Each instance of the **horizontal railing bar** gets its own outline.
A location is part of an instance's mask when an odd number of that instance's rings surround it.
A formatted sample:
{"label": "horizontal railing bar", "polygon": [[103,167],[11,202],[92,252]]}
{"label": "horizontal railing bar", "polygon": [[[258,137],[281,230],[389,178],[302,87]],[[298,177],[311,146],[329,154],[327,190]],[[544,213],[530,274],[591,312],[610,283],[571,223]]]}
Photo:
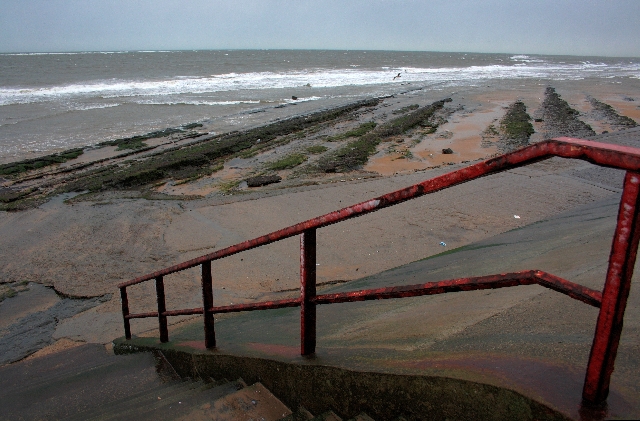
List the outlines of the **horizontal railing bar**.
{"label": "horizontal railing bar", "polygon": [[533,270],[511,273],[476,277],[464,278],[419,284],[355,291],[318,295],[312,300],[317,304],[329,304],[371,300],[399,298],[414,297],[426,295],[433,295],[453,292],[500,288],[523,285],[537,284]]}
{"label": "horizontal railing bar", "polygon": [[300,298],[294,299],[289,299],[274,301],[256,303],[242,304],[227,306],[213,307],[211,309],[212,312],[217,314],[224,313],[248,311],[257,310],[263,310],[283,308],[300,306]]}
{"label": "horizontal railing bar", "polygon": [[414,297],[426,295],[433,295],[454,292],[488,289],[495,289],[514,286],[537,284],[556,291],[595,307],[600,308],[602,297],[601,292],[579,285],[542,271],[526,271],[478,277],[464,278],[429,283],[365,290],[319,295],[312,300],[317,304],[329,304],[371,300],[399,298]]}
{"label": "horizontal railing bar", "polygon": [[[602,296],[601,292],[571,282],[543,271],[535,270],[517,272],[476,277],[462,278],[419,284],[371,289],[319,295],[310,300],[317,304],[331,304],[383,299],[403,298],[427,295],[434,295],[452,292],[469,291],[487,289],[495,289],[523,285],[530,285],[537,284],[565,294],[573,298],[595,307],[600,307]],[[275,309],[300,306],[300,298],[213,307],[209,310],[217,314],[235,312]],[[167,316],[173,316],[203,314],[203,308],[186,309],[166,311],[161,314]],[[126,319],[156,317],[158,312],[127,314]]]}
{"label": "horizontal railing bar", "polygon": [[157,311],[155,312],[143,313],[133,314],[129,314],[124,317],[127,319],[141,318],[158,317],[158,313]]}
{"label": "horizontal railing bar", "polygon": [[203,263],[225,257],[297,235],[306,230],[323,227],[403,202],[407,200],[448,188],[483,176],[518,167],[555,156],[585,160],[598,165],[635,171],[640,170],[640,149],[564,137],[537,143],[522,149],[439,176],[397,191],[320,216],[265,235],[220,250],[117,285],[121,288],[194,267]]}
{"label": "horizontal railing bar", "polygon": [[[300,298],[288,299],[273,301],[255,303],[241,304],[226,306],[212,307],[211,310],[214,313],[223,313],[236,312],[273,309],[300,306]],[[190,315],[203,314],[203,307],[198,308],[177,310],[170,310],[162,313],[163,316],[171,316]],[[127,319],[140,318],[158,317],[158,312],[149,312],[147,313],[130,314],[126,316]]]}
{"label": "horizontal railing bar", "polygon": [[566,280],[545,272],[540,271],[536,271],[535,275],[538,281],[538,284],[542,286],[567,295],[570,297],[600,309],[602,301],[602,292],[594,290]]}
{"label": "horizontal railing bar", "polygon": [[166,311],[162,313],[165,316],[171,316],[190,315],[203,314],[203,309],[201,306],[200,308],[196,308],[179,310],[174,310]]}

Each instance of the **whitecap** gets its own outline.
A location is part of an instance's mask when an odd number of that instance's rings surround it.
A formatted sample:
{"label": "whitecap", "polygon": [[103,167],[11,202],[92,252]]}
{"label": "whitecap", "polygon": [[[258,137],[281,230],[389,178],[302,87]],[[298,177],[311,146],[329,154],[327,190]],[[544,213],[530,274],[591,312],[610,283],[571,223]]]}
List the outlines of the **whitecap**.
{"label": "whitecap", "polygon": [[299,97],[296,99],[285,99],[282,101],[289,103],[298,103],[303,102],[314,101],[323,99],[323,97],[313,96],[309,97]]}
{"label": "whitecap", "polygon": [[[43,87],[0,87],[0,105],[54,101],[77,101],[88,98],[133,98],[140,100],[146,97],[150,100],[168,103],[176,100],[175,95],[234,93],[240,91],[275,89],[294,89],[309,84],[315,89],[359,86],[364,87],[383,86],[393,82],[394,72],[401,72],[401,81],[429,85],[445,82],[463,83],[491,79],[507,79],[540,78],[552,80],[577,79],[588,77],[606,77],[610,76],[631,77],[640,77],[640,63],[607,65],[602,63],[561,64],[531,60],[513,63],[478,66],[435,67],[410,67],[393,69],[386,67],[373,68],[309,69],[281,72],[256,72],[215,74],[208,77],[178,76],[162,80],[123,80],[109,79],[93,82]],[[166,102],[157,97],[173,97]],[[191,101],[180,99],[180,103]]]}
{"label": "whitecap", "polygon": [[75,110],[86,111],[88,110],[99,109],[116,107],[122,104],[116,103],[109,103],[107,104],[73,104],[72,107]]}
{"label": "whitecap", "polygon": [[136,100],[135,103],[142,105],[197,105],[220,106],[230,105],[253,104],[258,104],[262,101],[256,100],[241,100],[219,101],[190,100],[180,101],[173,101],[169,100],[165,101],[157,100]]}

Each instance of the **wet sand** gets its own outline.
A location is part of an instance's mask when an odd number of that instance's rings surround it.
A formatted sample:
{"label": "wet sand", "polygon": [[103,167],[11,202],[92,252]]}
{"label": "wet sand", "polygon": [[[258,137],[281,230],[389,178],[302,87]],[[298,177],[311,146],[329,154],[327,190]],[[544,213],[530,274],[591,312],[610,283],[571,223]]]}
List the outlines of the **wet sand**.
{"label": "wet sand", "polygon": [[[414,91],[383,100],[383,104],[353,119],[246,159],[236,158],[226,163],[223,170],[199,180],[182,184],[171,181],[155,187],[156,192],[175,195],[171,200],[148,200],[134,196],[106,193],[92,200],[65,202],[70,197],[59,197],[35,209],[12,213],[0,212],[0,283],[25,280],[51,286],[60,293],[79,298],[114,294],[109,301],[58,322],[50,351],[80,342],[108,343],[123,334],[119,299],[115,284],[296,223],[413,184],[498,153],[495,140],[483,135],[489,125],[498,123],[508,105],[520,98],[532,116],[540,104],[547,83],[536,81],[524,86],[515,83],[499,87],[471,87],[463,92]],[[618,189],[569,175],[582,165],[552,160],[489,177],[338,225],[327,227],[318,232],[318,279],[320,283],[357,279],[539,221],[565,210],[619,193]],[[382,143],[363,171],[346,174],[323,174],[311,179],[293,177],[291,169],[281,172],[283,183],[259,188],[224,191],[225,183],[241,181],[264,163],[322,142],[330,148],[338,147],[324,138],[374,118],[393,119],[392,110],[415,103],[423,105],[450,96],[452,112],[435,133],[425,134],[422,128]],[[298,288],[299,244],[297,237],[214,262],[214,302],[220,305],[263,299]],[[579,117],[600,133],[609,126],[590,117],[586,93],[610,105],[619,112],[640,122],[640,82],[631,79],[626,86],[594,85],[586,81],[554,83],[559,94],[583,114]],[[194,269],[166,277],[167,308],[201,307],[199,271]],[[153,282],[130,288],[131,311],[153,311],[156,302]],[[133,322],[134,333],[139,334],[154,328],[157,321],[146,319]],[[98,150],[71,164],[86,162],[87,157],[102,158],[115,151]],[[180,195],[200,195],[200,200],[180,200]],[[11,304],[13,297],[0,303],[0,309]],[[250,117],[253,125],[259,118],[268,120],[268,116]],[[443,148],[452,148],[454,154],[442,154]],[[531,140],[540,140],[537,132]]]}

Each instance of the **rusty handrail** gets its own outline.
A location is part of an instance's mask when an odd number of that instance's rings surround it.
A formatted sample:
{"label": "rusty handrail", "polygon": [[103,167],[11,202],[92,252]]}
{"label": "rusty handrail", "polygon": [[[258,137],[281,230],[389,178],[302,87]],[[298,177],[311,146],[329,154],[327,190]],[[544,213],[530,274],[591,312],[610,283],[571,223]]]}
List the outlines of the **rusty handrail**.
{"label": "rusty handrail", "polygon": [[[528,270],[524,271],[477,277],[463,278],[420,284],[399,286],[317,295],[310,300],[317,305],[373,300],[414,297],[426,295],[434,295],[455,292],[488,289],[495,289],[523,285],[539,285],[559,292],[597,308],[601,306],[602,296],[601,292],[571,282],[540,270]],[[272,309],[277,308],[296,307],[301,305],[301,300],[297,298],[280,300],[212,307],[208,310],[215,314]],[[166,311],[160,312],[161,316],[171,316],[203,314],[204,307],[190,309]],[[126,315],[127,319],[158,317],[159,312],[149,312]]]}
{"label": "rusty handrail", "polygon": [[[538,143],[510,153],[457,170],[364,202],[359,203],[217,251],[119,284],[126,339],[131,339],[130,319],[152,317],[158,317],[161,342],[168,342],[167,316],[203,314],[205,327],[205,346],[210,349],[216,346],[213,315],[219,313],[259,310],[301,306],[301,355],[310,355],[316,351],[316,305],[379,299],[411,297],[452,292],[536,284],[552,289],[600,309],[583,389],[583,399],[586,403],[598,404],[606,400],[621,332],[624,313],[640,237],[640,149],[564,137]],[[536,270],[442,281],[423,284],[316,295],[316,229],[333,224],[488,175],[540,161],[554,156],[585,160],[597,165],[627,170],[604,290],[600,292],[568,281],[551,274]],[[211,268],[212,261],[294,236],[301,235],[300,273],[301,287],[300,298],[275,301],[214,307],[213,302]],[[163,276],[202,265],[203,307],[197,308],[166,311],[165,304]],[[130,314],[126,288],[155,278],[158,307],[156,312]]]}
{"label": "rusty handrail", "polygon": [[[538,143],[511,153],[472,165],[379,197],[344,208],[273,232],[187,261],[119,284],[118,288],[126,287],[197,266],[208,261],[212,261],[301,234],[305,230],[319,228],[391,206],[423,195],[432,193],[487,175],[515,168],[555,156],[566,158],[582,159],[598,165],[634,171],[640,170],[640,149],[581,140],[572,138],[562,137]],[[619,160],[620,154],[629,159]]]}

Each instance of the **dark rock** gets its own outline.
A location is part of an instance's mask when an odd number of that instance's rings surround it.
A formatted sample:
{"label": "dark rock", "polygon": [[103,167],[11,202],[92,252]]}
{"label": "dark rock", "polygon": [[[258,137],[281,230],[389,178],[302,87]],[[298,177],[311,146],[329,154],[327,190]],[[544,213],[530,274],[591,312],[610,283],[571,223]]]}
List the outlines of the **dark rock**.
{"label": "dark rock", "polygon": [[282,179],[279,175],[272,175],[270,176],[258,176],[249,178],[245,180],[248,187],[258,187],[274,183],[279,183]]}
{"label": "dark rock", "polygon": [[534,121],[537,122],[542,122],[545,121],[541,118],[535,118]]}
{"label": "dark rock", "polygon": [[445,154],[453,154],[454,152],[453,150],[449,148],[444,148],[446,149],[442,149],[442,153]]}
{"label": "dark rock", "polygon": [[83,148],[74,148],[62,152],[44,156],[42,157],[15,162],[0,165],[0,175],[13,175],[48,166],[63,163],[69,160],[74,159],[83,153]]}
{"label": "dark rock", "polygon": [[560,137],[564,136],[582,138],[593,136],[596,134],[590,126],[578,118],[580,113],[574,109],[557,93],[553,87],[547,87],[545,91],[545,97],[535,118],[542,118],[544,122],[542,129],[542,138],[548,138]]}
{"label": "dark rock", "polygon": [[533,126],[530,122],[532,118],[527,112],[525,104],[518,99],[507,107],[507,111],[500,121],[500,138],[497,144],[499,153],[506,153],[529,145],[530,137],[535,131]]}
{"label": "dark rock", "polygon": [[596,118],[604,121],[611,125],[614,130],[628,128],[637,126],[637,123],[632,119],[626,116],[618,114],[618,112],[611,106],[592,97],[587,97],[593,108],[591,115]]}
{"label": "dark rock", "polygon": [[16,189],[8,188],[4,188],[0,187],[0,202],[4,203],[8,203],[17,200],[26,195],[31,191],[21,191]]}
{"label": "dark rock", "polygon": [[292,96],[292,98],[291,96],[292,100],[296,100],[299,98],[296,96]]}

